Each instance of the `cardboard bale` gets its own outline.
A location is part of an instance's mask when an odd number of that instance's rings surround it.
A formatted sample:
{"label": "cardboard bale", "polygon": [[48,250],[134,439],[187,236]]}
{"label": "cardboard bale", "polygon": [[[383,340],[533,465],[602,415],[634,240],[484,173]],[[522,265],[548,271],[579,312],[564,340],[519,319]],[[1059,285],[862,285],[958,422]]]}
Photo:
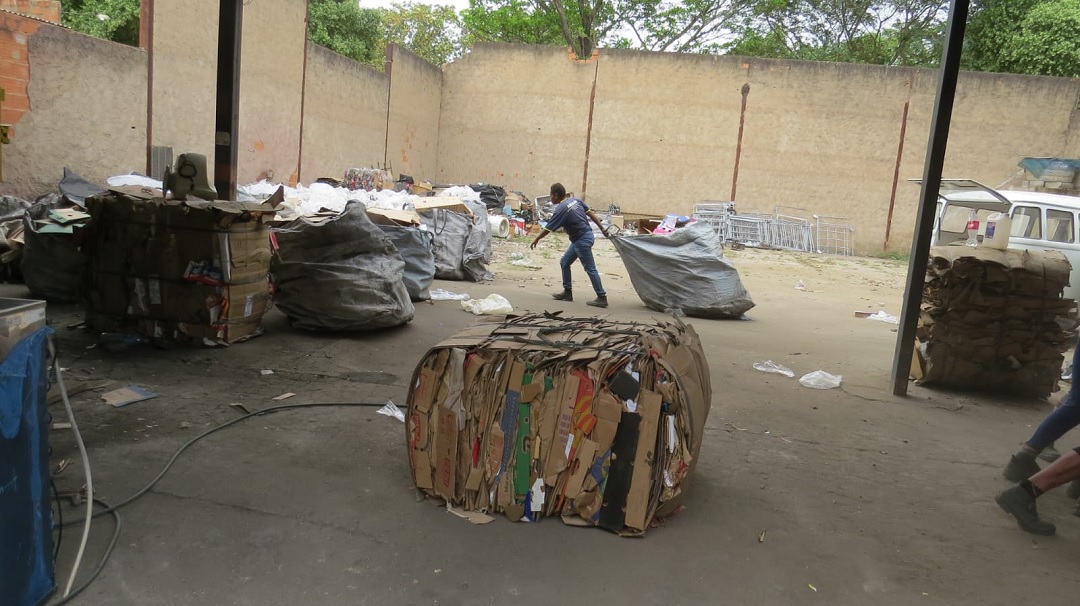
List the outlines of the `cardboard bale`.
{"label": "cardboard bale", "polygon": [[462,510],[504,514],[513,521],[558,516],[568,525],[599,526],[624,535],[640,535],[662,518],[678,511],[699,453],[711,399],[709,370],[698,335],[689,325],[662,322],[650,325],[593,318],[564,319],[533,314],[514,318],[498,318],[472,326],[431,349],[417,365],[410,387],[406,416],[407,451],[415,487]]}
{"label": "cardboard bale", "polygon": [[1075,342],[1077,324],[1077,302],[1061,297],[1072,268],[1062,253],[1050,251],[997,250],[979,247],[936,247],[932,251],[924,287],[924,300],[918,333],[921,367],[917,373],[920,384],[936,384],[969,389],[1038,397],[1045,397],[1057,390],[1065,351]]}
{"label": "cardboard bale", "polygon": [[83,250],[87,257],[86,288],[87,327],[100,332],[124,332],[167,341],[195,340],[226,344],[241,341],[261,333],[261,317],[270,306],[269,266],[272,253],[268,221],[275,212],[271,204],[195,200],[191,201],[166,200],[156,191],[118,189],[87,198],[87,209],[92,217],[85,231]]}

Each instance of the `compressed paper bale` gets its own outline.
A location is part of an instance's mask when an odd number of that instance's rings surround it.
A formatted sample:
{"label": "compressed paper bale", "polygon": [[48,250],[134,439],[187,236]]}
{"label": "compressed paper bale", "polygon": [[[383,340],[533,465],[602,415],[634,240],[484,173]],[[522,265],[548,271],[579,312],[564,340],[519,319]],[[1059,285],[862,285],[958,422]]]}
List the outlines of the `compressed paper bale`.
{"label": "compressed paper bale", "polygon": [[[460,508],[506,514],[513,519],[558,515],[572,525],[599,525],[624,534],[641,534],[658,518],[677,512],[698,457],[711,400],[710,375],[698,337],[690,326],[662,323],[651,325],[612,322],[598,319],[568,321],[529,314],[518,318],[480,323],[432,348],[418,364],[410,386],[406,417],[407,448],[415,486]],[[605,481],[613,468],[617,471],[616,481]],[[447,429],[453,421],[458,432],[452,437]],[[613,454],[625,457],[613,466]]]}

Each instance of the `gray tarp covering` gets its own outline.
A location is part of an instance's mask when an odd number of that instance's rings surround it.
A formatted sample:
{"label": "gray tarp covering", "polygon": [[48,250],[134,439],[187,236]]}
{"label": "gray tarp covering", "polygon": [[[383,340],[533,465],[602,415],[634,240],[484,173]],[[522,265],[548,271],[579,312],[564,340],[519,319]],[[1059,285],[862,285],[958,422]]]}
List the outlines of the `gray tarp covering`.
{"label": "gray tarp covering", "polygon": [[412,300],[417,301],[430,300],[430,295],[429,289],[435,276],[435,262],[432,250],[432,233],[413,227],[406,227],[379,225],[381,229],[391,240],[397,249],[404,263],[404,283]]}
{"label": "gray tarp covering", "polygon": [[648,308],[664,312],[679,310],[687,316],[715,319],[740,317],[755,305],[743,285],[736,269],[720,252],[720,243],[717,234],[709,224],[698,222],[667,235],[642,235],[613,237],[612,241],[620,254],[636,292]]}
{"label": "gray tarp covering", "polygon": [[340,216],[317,224],[301,218],[273,230],[280,248],[270,267],[276,289],[275,304],[288,316],[295,327],[308,330],[356,331],[386,328],[404,324],[412,320],[415,310],[403,281],[405,265],[392,242],[367,216],[362,202],[350,201]]}
{"label": "gray tarp covering", "polygon": [[32,296],[52,302],[76,302],[81,289],[85,259],[76,242],[76,234],[39,233],[35,220],[47,219],[49,210],[70,207],[59,194],[49,194],[39,198],[24,214],[24,245],[22,253],[21,270],[25,282]]}
{"label": "gray tarp covering", "polygon": [[471,216],[442,209],[438,209],[420,214],[421,221],[434,236],[433,249],[436,270],[435,277],[446,280],[469,280],[477,282],[494,279],[493,274],[487,270],[486,265],[491,260],[491,248],[490,225],[487,219],[486,207],[482,203],[465,201],[474,215]]}

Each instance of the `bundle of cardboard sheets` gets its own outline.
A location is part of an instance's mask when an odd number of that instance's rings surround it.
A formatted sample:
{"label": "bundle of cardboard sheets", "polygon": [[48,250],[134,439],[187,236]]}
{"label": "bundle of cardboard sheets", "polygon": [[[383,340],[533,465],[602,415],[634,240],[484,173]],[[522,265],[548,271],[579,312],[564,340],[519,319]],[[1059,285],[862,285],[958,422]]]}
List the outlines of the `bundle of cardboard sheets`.
{"label": "bundle of cardboard sheets", "polygon": [[273,200],[266,203],[191,200],[183,201],[161,198],[161,191],[121,187],[86,199],[90,217],[82,247],[87,259],[86,323],[93,330],[134,334],[167,341],[200,340],[207,344],[233,343],[261,333],[261,317],[270,305],[269,266],[272,251],[268,221],[274,215]]}
{"label": "bundle of cardboard sheets", "polygon": [[918,335],[923,377],[919,382],[1045,398],[1056,390],[1064,358],[1062,354],[1076,341],[1077,302],[1061,297],[1072,268],[1062,253],[1050,251],[997,250],[979,247],[934,247],[928,266]]}
{"label": "bundle of cardboard sheets", "polygon": [[410,388],[406,418],[408,455],[416,487],[468,512],[504,513],[509,519],[534,521],[546,516],[560,516],[566,524],[601,527],[625,535],[641,535],[653,522],[677,511],[698,455],[711,400],[709,371],[699,339],[692,327],[679,323],[646,324],[534,314],[479,323],[431,349],[418,364]]}

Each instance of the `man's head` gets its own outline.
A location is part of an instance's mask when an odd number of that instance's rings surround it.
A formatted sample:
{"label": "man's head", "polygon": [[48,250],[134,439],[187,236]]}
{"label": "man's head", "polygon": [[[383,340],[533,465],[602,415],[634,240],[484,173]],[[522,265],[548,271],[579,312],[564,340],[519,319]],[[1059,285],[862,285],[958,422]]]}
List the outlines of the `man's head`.
{"label": "man's head", "polygon": [[551,186],[549,191],[551,202],[557,204],[566,198],[566,191],[564,186],[560,183],[556,183]]}

